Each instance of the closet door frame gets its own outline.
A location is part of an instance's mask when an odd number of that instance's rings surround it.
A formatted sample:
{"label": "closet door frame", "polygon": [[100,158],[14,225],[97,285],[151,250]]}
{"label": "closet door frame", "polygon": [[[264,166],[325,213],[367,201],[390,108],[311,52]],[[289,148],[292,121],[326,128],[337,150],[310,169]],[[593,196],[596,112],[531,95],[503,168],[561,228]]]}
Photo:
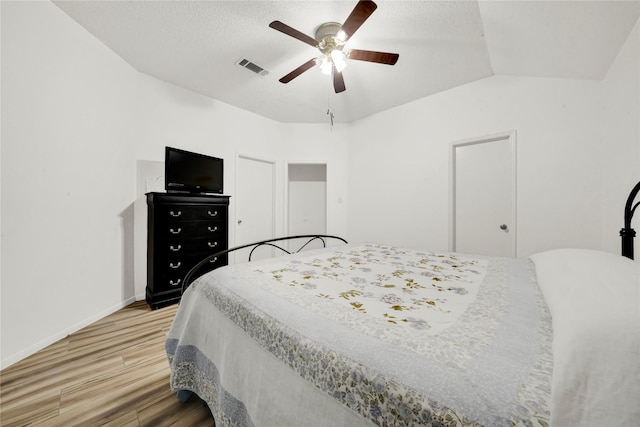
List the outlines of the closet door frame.
{"label": "closet door frame", "polygon": [[[284,222],[287,235],[292,235],[290,218],[291,198],[290,190],[291,185],[290,168],[292,166],[323,166],[325,170],[325,177],[324,182],[325,186],[324,201],[324,230],[315,230],[310,234],[315,234],[320,233],[327,234],[329,216],[328,213],[328,163],[325,161],[287,161],[285,164],[285,176],[284,183],[286,187],[284,192],[285,196]],[[295,250],[295,242],[288,242],[289,249]]]}
{"label": "closet door frame", "polygon": [[506,140],[510,149],[511,175],[511,206],[509,224],[509,241],[508,256],[517,257],[517,145],[516,130],[511,130],[505,132],[453,142],[450,145],[449,160],[450,158],[449,200],[449,250],[455,253],[456,249],[456,149],[466,146],[493,142],[497,141]]}
{"label": "closet door frame", "polygon": [[[233,226],[234,230],[234,246],[253,242],[254,241],[276,237],[277,206],[276,181],[276,173],[277,163],[275,160],[237,153],[236,155],[235,182],[235,196],[231,198],[235,206],[235,218]],[[242,217],[247,213],[242,211],[241,206],[245,207],[249,205],[239,199],[244,196],[239,189],[243,186],[246,188],[251,187],[243,181],[246,177],[241,175],[243,170],[240,164],[242,162],[254,162],[270,167],[269,176],[264,178],[264,181],[270,183],[271,191],[269,198],[271,202],[271,209],[269,209],[269,234],[257,233],[260,235],[246,241],[240,238],[248,235],[240,230],[241,224],[247,221]],[[233,253],[233,262],[245,262],[249,250],[242,249]],[[272,256],[272,252],[268,255]]]}

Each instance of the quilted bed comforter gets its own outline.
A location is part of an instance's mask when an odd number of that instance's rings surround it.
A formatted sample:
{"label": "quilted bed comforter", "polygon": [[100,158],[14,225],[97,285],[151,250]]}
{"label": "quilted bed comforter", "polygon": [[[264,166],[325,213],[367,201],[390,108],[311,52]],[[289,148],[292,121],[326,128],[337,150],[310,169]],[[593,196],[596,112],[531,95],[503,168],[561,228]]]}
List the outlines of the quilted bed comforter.
{"label": "quilted bed comforter", "polygon": [[199,278],[185,293],[165,345],[171,366],[171,387],[175,390],[192,390],[208,403],[218,426],[451,426],[545,426],[549,424],[552,368],[550,314],[535,279],[532,261],[412,250],[374,244],[340,246],[250,263],[227,266]]}

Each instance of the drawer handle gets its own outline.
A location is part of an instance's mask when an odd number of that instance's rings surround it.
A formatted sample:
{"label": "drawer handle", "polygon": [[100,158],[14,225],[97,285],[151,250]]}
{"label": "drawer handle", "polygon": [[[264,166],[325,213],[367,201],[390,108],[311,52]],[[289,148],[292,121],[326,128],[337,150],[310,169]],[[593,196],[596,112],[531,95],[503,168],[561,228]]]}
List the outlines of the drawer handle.
{"label": "drawer handle", "polygon": [[177,213],[173,212],[175,211],[170,211],[170,215],[173,217],[180,217],[182,213],[181,211],[177,211]]}
{"label": "drawer handle", "polygon": [[214,263],[219,259],[216,257],[213,258],[209,260],[210,263]]}
{"label": "drawer handle", "polygon": [[179,234],[182,230],[181,228],[177,228],[177,230],[175,230],[172,228],[168,230],[171,232],[169,233],[171,233],[175,235],[175,234]]}
{"label": "drawer handle", "polygon": [[213,232],[214,232],[218,230],[218,228],[219,227],[215,226],[214,227],[208,226],[208,231]]}
{"label": "drawer handle", "polygon": [[169,281],[169,284],[173,286],[177,286],[181,283],[181,279],[179,279],[175,282],[172,280]]}
{"label": "drawer handle", "polygon": [[207,211],[209,216],[214,217],[216,217],[218,215],[218,211],[214,211],[213,214],[211,211]]}
{"label": "drawer handle", "polygon": [[169,264],[170,268],[176,269],[180,267],[181,266],[181,262],[179,262],[176,264],[171,263]]}
{"label": "drawer handle", "polygon": [[215,248],[218,244],[217,240],[216,242],[210,243],[212,242],[207,242],[208,246],[211,248]]}
{"label": "drawer handle", "polygon": [[170,245],[170,250],[176,252],[180,250],[181,250],[181,245],[177,245],[177,247],[175,247],[172,245]]}

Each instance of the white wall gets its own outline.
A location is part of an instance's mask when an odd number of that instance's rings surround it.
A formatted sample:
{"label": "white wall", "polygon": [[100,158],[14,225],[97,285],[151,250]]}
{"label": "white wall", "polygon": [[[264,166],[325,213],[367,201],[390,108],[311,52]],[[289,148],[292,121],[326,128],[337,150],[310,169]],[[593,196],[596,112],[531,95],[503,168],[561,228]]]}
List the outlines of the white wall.
{"label": "white wall", "polygon": [[[348,229],[350,240],[377,240],[394,244],[448,250],[448,149],[451,142],[513,130],[517,131],[518,158],[517,251],[519,257],[557,247],[597,248],[619,254],[623,209],[628,193],[640,179],[640,25],[638,21],[603,82],[495,76],[404,105],[357,122],[350,128],[349,193]],[[640,231],[640,219],[637,214],[632,225]],[[640,246],[639,237],[635,241],[636,255]]]}
{"label": "white wall", "polygon": [[[276,213],[275,236],[286,235],[285,183],[286,163],[293,162],[327,163],[327,176],[328,194],[342,193],[342,183],[346,181],[347,149],[346,133],[334,128],[333,133],[328,126],[281,124],[163,82],[145,76],[136,95],[141,106],[140,139],[133,148],[137,160],[164,162],[164,147],[168,145],[225,158],[225,173],[224,180],[225,194],[231,195],[229,213],[230,222],[229,235],[229,245],[235,245],[236,215],[234,193],[236,186],[235,162],[238,155],[274,161],[276,166]],[[134,226],[135,294],[139,300],[144,298],[146,281],[146,201],[143,193],[139,189],[135,196],[135,207],[136,217]],[[327,203],[327,233],[344,235],[346,231],[346,208],[336,201],[337,196]]]}
{"label": "white wall", "polygon": [[[620,253],[621,240],[618,234],[624,223],[623,210],[628,196],[634,185],[640,181],[640,19],[635,26],[607,74],[603,82],[603,121],[602,136],[604,149],[606,154],[603,158],[603,173],[602,178],[603,190],[602,211],[603,249],[615,253]],[[632,219],[632,227],[636,230],[637,236],[634,240],[635,259],[640,261],[640,208]],[[635,201],[640,202],[639,195]]]}
{"label": "white wall", "polygon": [[[335,125],[332,131],[328,124],[287,124],[282,127],[283,149],[282,156],[289,163],[327,163],[327,234],[342,236],[347,236],[348,190],[346,184],[349,172],[348,167],[348,152],[351,148],[351,142],[349,138],[349,125]],[[286,224],[283,220],[283,231]]]}
{"label": "white wall", "polygon": [[[251,153],[255,156],[271,156],[271,152],[265,149],[264,140],[279,142],[279,125],[275,122],[152,78],[142,75],[142,82],[135,95],[141,106],[139,116],[140,137],[133,148],[135,159],[145,162],[157,162],[162,173],[165,152],[163,147],[170,146],[211,155],[225,159],[224,193],[232,196],[230,202],[230,218],[234,219],[235,207],[233,196],[235,185],[235,161],[236,153]],[[147,208],[144,194],[147,190],[140,182],[132,202],[134,206],[134,248],[135,294],[137,299],[144,299],[146,282],[146,251],[147,247],[146,220]],[[233,226],[230,230],[230,242],[233,242],[235,235]]]}
{"label": "white wall", "polygon": [[[235,159],[238,154],[277,159],[277,233],[284,231],[284,168],[287,161],[305,160],[328,163],[328,179],[334,194],[346,175],[346,141],[343,132],[318,127],[311,139],[305,137],[302,128],[277,123],[138,73],[50,2],[0,2],[2,13],[2,128],[1,291],[0,314],[1,340],[0,367],[5,367],[144,295],[146,228],[135,221],[135,210],[146,209],[140,191],[137,168],[163,161],[165,144],[225,158],[225,189],[232,197],[230,217],[234,218]],[[343,205],[329,205],[329,232],[343,233],[347,219]]]}
{"label": "white wall", "polygon": [[599,82],[494,76],[393,109],[356,123],[353,130],[359,137],[352,142],[349,166],[350,191],[349,234],[351,238],[381,240],[391,243],[442,250],[448,250],[449,182],[449,147],[452,142],[513,130],[517,130],[518,171],[517,175],[518,257],[525,257],[534,252],[558,246],[599,247],[601,242],[600,210],[601,188],[600,89]]}
{"label": "white wall", "polygon": [[[494,77],[402,106],[350,125],[280,124],[138,73],[50,2],[0,2],[2,33],[1,235],[0,367],[6,366],[144,294],[144,228],[135,223],[135,208],[145,208],[137,178],[137,167],[162,163],[165,144],[224,157],[226,161],[225,186],[231,197],[231,215],[234,219],[235,158],[240,154],[276,160],[277,234],[285,232],[285,167],[287,163],[327,163],[327,232],[358,240],[380,240],[403,245],[447,249],[448,193],[448,150],[450,142],[513,129],[518,130],[519,160],[519,256],[556,246],[603,247],[618,252],[617,233],[622,219],[611,220],[607,203],[612,213],[619,216],[631,181],[637,180],[640,163],[638,116],[638,26],[604,82]],[[614,154],[636,150],[635,156]]]}
{"label": "white wall", "polygon": [[50,3],[32,2],[2,2],[2,266],[1,331],[2,366],[28,354],[50,341],[133,300],[133,289],[126,285],[123,258],[123,224],[133,192],[132,176],[135,172],[131,148],[138,137],[133,119],[138,107],[130,96],[138,80],[126,64],[92,38]]}

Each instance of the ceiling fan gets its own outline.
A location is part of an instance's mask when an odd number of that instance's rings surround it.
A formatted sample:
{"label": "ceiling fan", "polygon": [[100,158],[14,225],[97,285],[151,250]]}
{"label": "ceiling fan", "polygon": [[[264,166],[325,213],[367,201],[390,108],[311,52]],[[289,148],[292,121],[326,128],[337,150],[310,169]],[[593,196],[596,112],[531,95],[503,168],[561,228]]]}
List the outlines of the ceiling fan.
{"label": "ceiling fan", "polygon": [[281,32],[319,49],[321,53],[320,57],[311,59],[295,69],[280,79],[280,83],[287,83],[318,64],[324,73],[333,75],[333,84],[335,92],[339,93],[346,90],[342,71],[346,65],[345,59],[349,59],[393,65],[397,62],[400,54],[356,49],[344,50],[345,44],[376,9],[377,5],[373,1],[365,0],[360,0],[342,25],[336,22],[329,22],[321,24],[315,32],[315,39],[279,21],[270,22],[269,27]]}

